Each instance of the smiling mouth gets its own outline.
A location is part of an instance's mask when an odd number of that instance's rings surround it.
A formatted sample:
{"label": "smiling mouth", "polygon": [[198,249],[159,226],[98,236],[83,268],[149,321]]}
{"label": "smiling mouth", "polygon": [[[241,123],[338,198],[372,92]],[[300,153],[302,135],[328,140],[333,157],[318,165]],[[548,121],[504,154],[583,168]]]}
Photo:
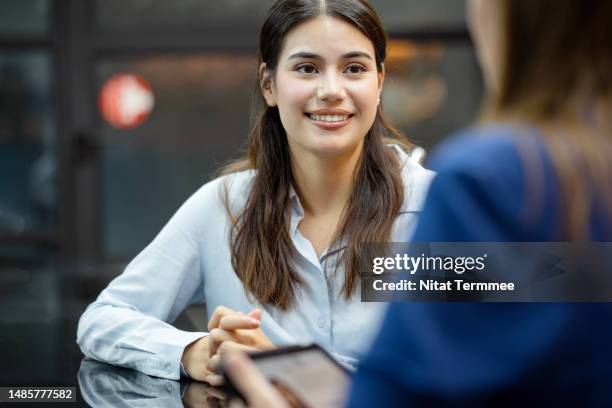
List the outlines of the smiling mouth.
{"label": "smiling mouth", "polygon": [[312,120],[317,122],[332,123],[341,123],[346,121],[350,118],[354,116],[353,114],[328,115],[320,115],[305,113],[305,116]]}

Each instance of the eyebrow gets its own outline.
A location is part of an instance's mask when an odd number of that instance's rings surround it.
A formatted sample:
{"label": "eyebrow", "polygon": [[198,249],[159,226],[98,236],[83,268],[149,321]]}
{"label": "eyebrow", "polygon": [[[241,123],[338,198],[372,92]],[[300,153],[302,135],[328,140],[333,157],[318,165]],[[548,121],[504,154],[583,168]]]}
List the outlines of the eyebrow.
{"label": "eyebrow", "polygon": [[[324,59],[320,55],[308,52],[300,52],[292,54],[287,59],[313,59],[320,60]],[[341,59],[346,59],[357,58],[361,57],[366,58],[372,60],[372,57],[367,53],[359,51],[352,51],[341,55]]]}

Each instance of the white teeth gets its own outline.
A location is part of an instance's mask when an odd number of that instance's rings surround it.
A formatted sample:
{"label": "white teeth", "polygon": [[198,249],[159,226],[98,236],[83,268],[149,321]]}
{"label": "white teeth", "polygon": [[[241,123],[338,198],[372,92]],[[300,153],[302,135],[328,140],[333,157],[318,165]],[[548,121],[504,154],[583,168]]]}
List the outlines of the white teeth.
{"label": "white teeth", "polygon": [[317,121],[334,122],[344,121],[348,120],[349,116],[350,115],[319,115],[311,114],[310,117],[313,120]]}

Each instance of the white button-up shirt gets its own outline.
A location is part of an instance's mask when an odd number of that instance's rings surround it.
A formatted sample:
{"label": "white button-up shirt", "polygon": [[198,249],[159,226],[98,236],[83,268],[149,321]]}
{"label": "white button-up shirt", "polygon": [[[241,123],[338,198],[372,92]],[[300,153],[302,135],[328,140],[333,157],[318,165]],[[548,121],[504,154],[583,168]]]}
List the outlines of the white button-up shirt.
{"label": "white button-up shirt", "polygon": [[[247,199],[254,171],[243,171],[219,178],[207,183],[185,202],[158,235],[99,296],[85,311],[79,322],[77,341],[85,355],[108,363],[132,368],[154,376],[176,379],[180,378],[180,362],[185,347],[208,333],[181,331],[170,325],[188,305],[205,302],[209,313],[221,305],[246,313],[256,307],[262,308],[261,328],[275,345],[317,342],[346,364],[354,365],[366,349],[382,318],[385,304],[361,302],[359,286],[350,300],[345,300],[341,292],[344,281],[344,268],[341,264],[335,274],[337,254],[345,248],[338,244],[318,257],[310,242],[299,232],[298,225],[305,214],[296,193],[291,193],[291,236],[295,251],[294,267],[306,284],[297,290],[295,306],[288,310],[260,304],[246,294],[232,267],[228,235],[231,225],[220,197],[225,182],[228,187],[230,206],[234,212],[240,211]],[[411,236],[433,174],[412,160],[396,146],[391,146],[403,161],[402,175],[405,191],[405,199],[392,231],[392,241],[405,243]]]}

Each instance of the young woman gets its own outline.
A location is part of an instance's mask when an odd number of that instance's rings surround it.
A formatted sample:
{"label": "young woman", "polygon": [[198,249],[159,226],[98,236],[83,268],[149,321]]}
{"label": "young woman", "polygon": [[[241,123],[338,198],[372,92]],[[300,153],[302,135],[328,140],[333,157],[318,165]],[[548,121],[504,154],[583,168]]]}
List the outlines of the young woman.
{"label": "young woman", "polygon": [[[417,242],[519,242],[612,241],[612,55],[610,51],[612,2],[605,0],[579,2],[572,0],[471,0],[470,23],[488,89],[484,123],[453,137],[433,154],[430,162],[437,171],[413,238]],[[528,405],[610,407],[612,383],[612,305],[608,303],[534,303],[530,304],[432,303],[393,303],[376,340],[355,375],[349,407],[394,406],[508,406]],[[253,407],[286,407],[286,401],[265,382],[244,357],[237,356],[229,367]]]}
{"label": "young woman", "polygon": [[[81,317],[77,340],[84,354],[101,361],[133,368],[151,375],[176,379],[180,374],[217,384],[220,378],[215,375],[220,353],[230,350],[260,350],[291,343],[316,341],[346,363],[353,365],[381,318],[381,305],[360,303],[358,250],[360,243],[408,239],[433,174],[411,161],[399,146],[403,140],[383,119],[379,103],[385,72],[386,36],[375,12],[366,0],[280,0],[272,7],[260,33],[259,93],[256,103],[255,123],[250,136],[248,154],[244,160],[229,167],[225,175],[203,186],[182,206],[152,243],[132,261],[123,274],[113,280]],[[205,301],[210,312],[209,332],[187,333],[169,325],[188,304]]]}

